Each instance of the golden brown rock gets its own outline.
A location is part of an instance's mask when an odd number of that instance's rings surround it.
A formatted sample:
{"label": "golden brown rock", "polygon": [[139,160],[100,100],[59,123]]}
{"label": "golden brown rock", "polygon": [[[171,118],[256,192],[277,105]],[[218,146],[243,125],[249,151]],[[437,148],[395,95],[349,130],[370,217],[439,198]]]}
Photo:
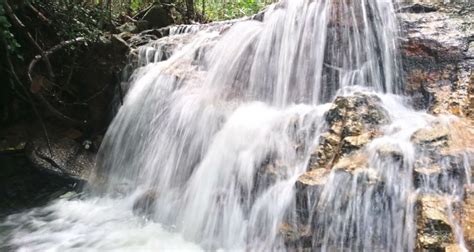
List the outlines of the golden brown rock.
{"label": "golden brown rock", "polygon": [[474,186],[470,185],[466,186],[465,193],[465,197],[464,201],[462,205],[462,226],[464,235],[464,239],[467,247],[469,251],[473,251],[474,247]]}
{"label": "golden brown rock", "polygon": [[449,204],[447,200],[441,196],[435,195],[421,195],[417,201],[417,234],[416,243],[417,249],[440,250],[445,250],[445,248],[454,243],[454,237],[453,230],[449,221],[448,212]]}
{"label": "golden brown rock", "polygon": [[328,125],[328,130],[321,134],[318,145],[311,156],[308,169],[310,170],[322,168],[330,169],[335,165],[342,156],[349,155],[362,148],[374,138],[379,135],[380,126],[388,122],[387,112],[380,106],[380,101],[378,97],[360,93],[356,93],[350,96],[336,98],[332,106],[326,114],[325,118]]}

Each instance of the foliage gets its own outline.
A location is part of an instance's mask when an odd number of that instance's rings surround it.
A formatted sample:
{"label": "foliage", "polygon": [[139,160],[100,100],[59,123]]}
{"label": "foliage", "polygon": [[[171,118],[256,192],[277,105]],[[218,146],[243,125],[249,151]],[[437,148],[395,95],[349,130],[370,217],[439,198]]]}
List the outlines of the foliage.
{"label": "foliage", "polygon": [[7,17],[6,11],[4,7],[4,0],[0,0],[0,35],[2,39],[6,44],[9,52],[12,53],[16,52],[21,46],[17,41],[15,37],[11,31],[11,24]]}
{"label": "foliage", "polygon": [[267,5],[273,2],[276,2],[276,0],[234,0],[230,1],[214,0],[198,0],[195,3],[199,13],[203,13],[203,6],[204,8],[204,15],[207,19],[212,20],[221,20],[232,19],[241,17],[245,16],[249,16],[257,13],[261,10]]}
{"label": "foliage", "polygon": [[45,10],[49,13],[49,17],[52,22],[52,27],[55,27],[58,37],[63,40],[67,40],[79,37],[84,37],[90,40],[97,39],[101,33],[111,27],[112,18],[109,12],[98,4],[95,5],[80,3],[82,1],[72,0],[37,0],[36,3],[41,9]]}

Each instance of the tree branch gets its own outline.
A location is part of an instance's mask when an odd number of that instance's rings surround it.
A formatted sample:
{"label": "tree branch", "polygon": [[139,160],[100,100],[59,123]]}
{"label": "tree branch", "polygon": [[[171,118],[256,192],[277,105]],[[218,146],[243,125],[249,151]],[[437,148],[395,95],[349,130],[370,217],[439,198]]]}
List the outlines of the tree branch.
{"label": "tree branch", "polygon": [[29,2],[27,2],[28,7],[36,14],[38,18],[49,25],[52,23],[48,18],[35,7]]}
{"label": "tree branch", "polygon": [[46,65],[48,72],[50,78],[54,79],[54,72],[53,72],[51,64],[48,58],[48,57],[45,56],[44,51],[41,47],[35,40],[31,34],[27,31],[26,27],[23,23],[15,14],[13,10],[9,4],[7,0],[4,1],[5,11],[6,13],[13,23],[16,26],[20,29],[24,31],[29,40],[33,45],[40,53],[42,56],[43,54],[44,61]]}
{"label": "tree branch", "polygon": [[[82,42],[87,41],[82,36],[78,38],[61,42],[61,43],[44,52],[43,55],[38,55],[30,62],[27,75],[30,83],[33,83],[33,77],[32,75],[34,68],[39,61],[45,57],[47,57],[60,49],[73,44]],[[44,97],[44,96],[39,93],[35,94],[39,99],[48,109],[54,115],[58,118],[62,120],[77,126],[85,126],[86,122],[75,119],[65,115],[52,106]]]}
{"label": "tree branch", "polygon": [[32,108],[34,113],[38,119],[40,123],[48,148],[51,156],[53,156],[53,154],[49,137],[44,121],[35,105],[32,97],[30,92],[26,88],[21,81],[17,75],[10,57],[10,54],[8,50],[6,41],[5,40],[1,35],[0,37],[4,45],[6,58],[6,61],[8,65],[10,74],[18,85],[26,95]]}

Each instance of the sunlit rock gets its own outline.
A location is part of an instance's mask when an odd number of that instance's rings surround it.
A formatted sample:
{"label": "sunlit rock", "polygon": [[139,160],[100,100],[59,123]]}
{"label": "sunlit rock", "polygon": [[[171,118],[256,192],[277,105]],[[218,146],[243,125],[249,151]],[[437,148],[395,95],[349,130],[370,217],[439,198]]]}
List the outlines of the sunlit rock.
{"label": "sunlit rock", "polygon": [[376,152],[378,159],[393,162],[399,162],[403,160],[403,151],[398,147],[392,145],[386,144],[384,144],[380,146],[377,146]]}
{"label": "sunlit rock", "polygon": [[462,217],[461,223],[464,235],[464,239],[467,247],[472,252],[474,248],[474,185],[466,185],[464,199],[462,206],[461,215],[461,219]]}
{"label": "sunlit rock", "polygon": [[296,183],[298,189],[305,189],[308,187],[317,188],[321,189],[326,184],[327,180],[327,176],[329,175],[330,171],[326,169],[322,168],[318,169],[316,169],[309,171],[305,173],[299,177]]}
{"label": "sunlit rock", "polygon": [[443,125],[439,124],[429,128],[420,129],[412,135],[412,141],[416,144],[421,146],[425,148],[436,149],[448,146],[449,134],[449,128]]}
{"label": "sunlit rock", "polygon": [[454,242],[454,238],[453,229],[449,220],[448,211],[449,201],[441,196],[431,195],[421,195],[417,201],[417,232],[416,245],[418,249],[439,250],[443,250],[448,246]]}
{"label": "sunlit rock", "polygon": [[355,93],[354,95],[337,97],[332,106],[325,116],[327,127],[327,131],[320,135],[319,144],[311,156],[309,165],[309,169],[326,168],[331,168],[338,160],[341,156],[349,154],[362,148],[366,145],[374,138],[380,134],[379,127],[389,122],[387,112],[381,107],[379,98],[375,96],[359,93]]}
{"label": "sunlit rock", "polygon": [[472,25],[474,7],[466,2],[458,1],[435,1],[425,2],[415,1],[415,4],[402,7],[398,16],[401,24],[405,31],[406,37],[401,44],[401,50],[406,77],[405,91],[411,96],[416,107],[426,109],[435,114],[451,113],[462,116],[469,115],[471,110],[469,105],[473,90],[470,88],[474,82],[472,71],[473,64],[470,38],[474,35],[474,29]]}

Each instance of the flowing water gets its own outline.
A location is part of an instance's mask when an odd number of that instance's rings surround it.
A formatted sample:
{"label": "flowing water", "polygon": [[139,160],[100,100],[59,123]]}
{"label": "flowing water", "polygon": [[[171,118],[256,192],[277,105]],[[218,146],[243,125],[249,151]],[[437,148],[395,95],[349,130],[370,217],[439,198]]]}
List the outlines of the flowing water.
{"label": "flowing water", "polygon": [[[5,247],[22,251],[97,251],[108,250],[133,251],[222,249],[261,251],[289,249],[279,231],[283,223],[295,218],[295,182],[307,169],[311,154],[326,127],[325,115],[336,95],[350,95],[357,91],[378,97],[391,122],[383,127],[381,135],[362,150],[369,158],[368,171],[350,175],[333,171],[320,194],[307,199],[311,207],[310,222],[316,226],[311,239],[312,248],[324,250],[377,250],[398,251],[415,249],[414,194],[441,191],[447,195],[462,197],[461,187],[448,175],[439,183],[431,183],[428,179],[415,189],[412,175],[414,164],[423,151],[415,148],[410,139],[415,130],[431,126],[433,122],[456,120],[451,118],[438,118],[410,109],[403,97],[398,96],[403,88],[397,51],[398,29],[393,4],[390,0],[334,0],[330,1],[290,0],[268,7],[262,22],[251,20],[209,26],[174,29],[172,35],[140,48],[137,68],[130,79],[124,103],[107,132],[101,147],[91,186],[83,197],[61,198],[48,206],[9,216],[2,225]],[[388,145],[396,148],[403,158],[395,160],[382,157],[379,150]],[[277,176],[267,176],[261,168],[272,164]],[[383,186],[368,183],[370,173],[383,182]],[[468,161],[462,167],[470,178]],[[457,238],[462,245],[462,233],[457,233]]]}

